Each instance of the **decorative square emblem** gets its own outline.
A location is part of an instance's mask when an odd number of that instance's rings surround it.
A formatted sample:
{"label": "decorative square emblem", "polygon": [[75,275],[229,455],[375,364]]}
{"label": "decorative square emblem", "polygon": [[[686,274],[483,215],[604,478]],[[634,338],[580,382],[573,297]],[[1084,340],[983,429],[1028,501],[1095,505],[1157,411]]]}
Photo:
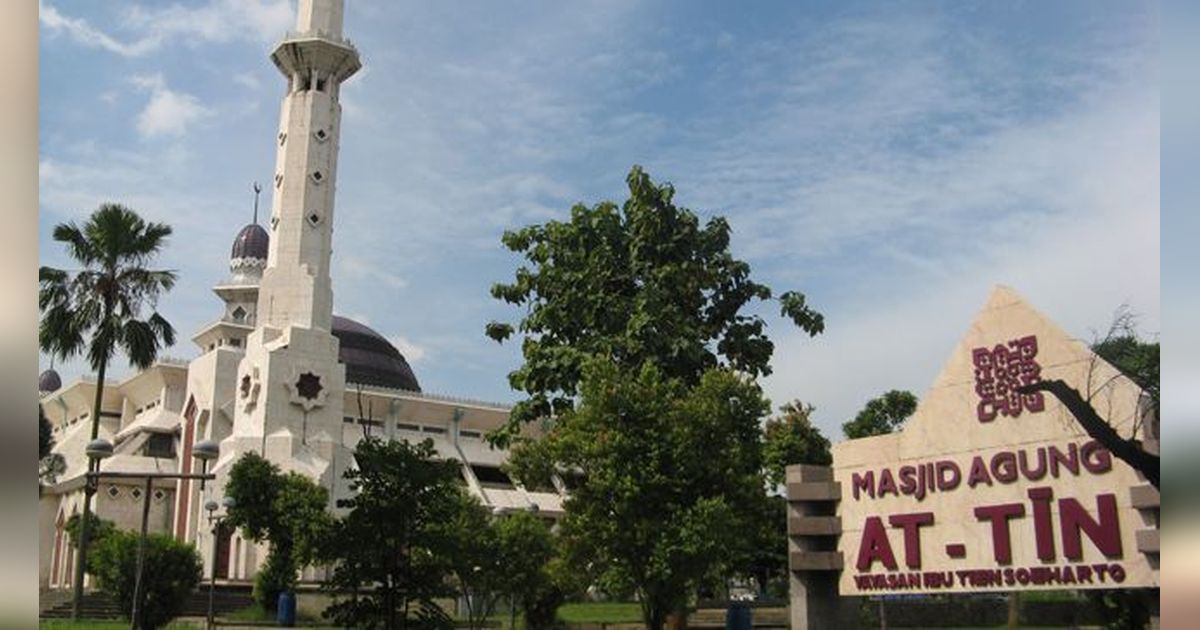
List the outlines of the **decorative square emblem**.
{"label": "decorative square emblem", "polygon": [[977,417],[980,422],[990,422],[1000,415],[1017,418],[1023,411],[1038,412],[1044,410],[1044,399],[1041,393],[1026,395],[1018,394],[1017,388],[1040,381],[1040,366],[1035,359],[1039,351],[1036,336],[1031,335],[989,348],[985,347],[976,348],[971,352],[975,371],[975,390],[979,398]]}

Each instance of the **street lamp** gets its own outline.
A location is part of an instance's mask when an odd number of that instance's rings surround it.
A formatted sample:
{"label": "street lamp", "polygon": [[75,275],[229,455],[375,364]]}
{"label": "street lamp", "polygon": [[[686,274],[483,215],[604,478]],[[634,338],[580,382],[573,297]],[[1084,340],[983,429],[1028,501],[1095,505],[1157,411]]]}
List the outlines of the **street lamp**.
{"label": "street lamp", "polygon": [[92,477],[92,473],[98,473],[101,460],[108,458],[113,454],[113,445],[103,438],[96,438],[89,442],[84,449],[88,459],[88,467],[84,487],[84,501],[75,569],[72,608],[72,619],[78,621],[82,605],[84,576],[86,571],[86,558],[90,529],[90,510],[92,498],[97,491],[98,481]]}
{"label": "street lamp", "polygon": [[[210,439],[195,443],[192,452],[194,457],[200,461],[201,465],[201,473],[206,474],[209,462],[218,459],[220,450],[219,445],[216,441]],[[205,480],[202,476],[200,480],[200,488],[203,492],[205,488]]]}
{"label": "street lamp", "polygon": [[[218,537],[221,524],[228,515],[229,510],[235,506],[235,502],[231,496],[225,496],[219,505],[215,500],[210,499],[205,503],[204,508],[208,513],[208,521],[212,528],[213,542],[212,547],[208,604],[207,611],[207,628],[214,628],[214,598],[216,571]],[[226,508],[226,514],[216,517],[215,512],[222,505]]]}
{"label": "street lamp", "polygon": [[76,577],[76,598],[73,608],[73,615],[77,620],[82,596],[82,579],[85,563],[87,535],[88,509],[91,495],[95,493],[100,479],[144,479],[144,485],[141,527],[137,556],[137,564],[131,620],[133,630],[139,629],[146,545],[150,502],[153,481],[157,479],[198,479],[202,484],[207,480],[215,479],[215,475],[207,472],[207,462],[219,456],[219,447],[215,441],[207,440],[193,445],[193,456],[202,461],[203,473],[141,473],[108,471],[100,472],[99,461],[113,455],[113,444],[101,437],[88,443],[85,451],[89,459],[89,469],[85,478],[85,506],[80,538],[80,545]]}

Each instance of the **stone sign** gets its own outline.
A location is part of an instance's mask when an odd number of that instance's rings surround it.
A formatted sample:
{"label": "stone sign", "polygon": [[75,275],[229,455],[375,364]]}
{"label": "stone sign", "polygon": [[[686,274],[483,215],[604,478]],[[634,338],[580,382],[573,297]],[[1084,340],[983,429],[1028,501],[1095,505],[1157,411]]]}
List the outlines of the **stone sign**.
{"label": "stone sign", "polygon": [[1136,472],[1086,435],[1070,414],[1052,395],[1019,395],[1017,387],[1043,379],[1062,379],[1080,391],[1122,436],[1142,435],[1145,405],[1138,387],[1007,289],[997,288],[904,428],[899,433],[838,443],[833,450],[833,480],[841,490],[836,511],[842,530],[837,545],[842,561],[837,591],[844,595],[1143,587],[1158,587],[1157,494]]}

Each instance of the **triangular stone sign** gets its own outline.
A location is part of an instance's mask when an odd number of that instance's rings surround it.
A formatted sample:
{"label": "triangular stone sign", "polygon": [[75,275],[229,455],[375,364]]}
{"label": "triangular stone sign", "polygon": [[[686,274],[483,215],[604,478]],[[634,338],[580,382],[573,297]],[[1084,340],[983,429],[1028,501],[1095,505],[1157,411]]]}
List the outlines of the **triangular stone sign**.
{"label": "triangular stone sign", "polygon": [[1157,546],[1151,554],[1139,545],[1139,533],[1156,527],[1157,512],[1135,508],[1134,488],[1146,486],[1133,469],[1111,455],[1085,433],[1068,410],[1051,394],[1021,395],[1014,389],[1039,379],[1061,379],[1088,397],[1094,409],[1125,437],[1142,433],[1142,392],[1137,386],[1006,287],[997,286],[904,427],[898,433],[842,442],[834,446],[834,478],[842,489],[838,510],[842,529],[838,545],[844,564],[838,587],[842,594],[990,591],[1039,589],[1157,587]]}

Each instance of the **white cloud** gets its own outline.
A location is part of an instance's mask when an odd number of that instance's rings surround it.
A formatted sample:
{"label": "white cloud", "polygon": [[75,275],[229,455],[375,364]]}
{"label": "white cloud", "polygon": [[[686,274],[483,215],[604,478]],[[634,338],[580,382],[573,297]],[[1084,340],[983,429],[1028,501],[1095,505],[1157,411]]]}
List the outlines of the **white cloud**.
{"label": "white cloud", "polygon": [[77,42],[88,47],[103,49],[120,55],[129,57],[142,55],[156,48],[160,42],[158,38],[153,36],[143,38],[131,43],[122,42],[91,26],[86,20],[65,16],[52,6],[39,0],[39,19],[43,28],[53,33],[63,32]]}
{"label": "white cloud", "polygon": [[342,272],[349,278],[379,282],[386,287],[392,289],[402,289],[408,285],[408,280],[397,274],[382,268],[378,265],[356,256],[348,254],[337,257]]}
{"label": "white cloud", "polygon": [[127,19],[128,25],[142,30],[164,41],[169,37],[178,36],[181,42],[193,37],[203,41],[225,42],[240,39],[246,39],[265,43],[280,39],[287,29],[293,26],[295,17],[294,10],[288,0],[210,0],[206,5],[187,7],[175,4],[166,7],[144,8],[135,4],[129,8]]}
{"label": "white cloud", "polygon": [[427,351],[425,347],[417,344],[405,337],[400,335],[392,335],[387,337],[388,341],[400,351],[410,365],[414,365],[425,359],[427,355]]}
{"label": "white cloud", "polygon": [[44,0],[40,0],[40,25],[51,33],[64,33],[81,45],[105,50],[127,57],[143,56],[173,42],[188,45],[206,42],[225,42],[237,40],[247,40],[264,43],[280,39],[293,22],[294,14],[289,0],[213,0],[201,6],[183,6],[175,4],[165,7],[144,8],[136,4],[126,7],[122,27],[138,34],[132,41],[125,42],[93,26],[82,18],[67,16]]}
{"label": "white cloud", "polygon": [[132,80],[135,85],[142,89],[150,92],[150,99],[137,118],[137,128],[142,137],[151,138],[161,136],[182,136],[190,125],[212,114],[211,110],[202,105],[196,97],[189,94],[170,90],[161,74],[136,76]]}

